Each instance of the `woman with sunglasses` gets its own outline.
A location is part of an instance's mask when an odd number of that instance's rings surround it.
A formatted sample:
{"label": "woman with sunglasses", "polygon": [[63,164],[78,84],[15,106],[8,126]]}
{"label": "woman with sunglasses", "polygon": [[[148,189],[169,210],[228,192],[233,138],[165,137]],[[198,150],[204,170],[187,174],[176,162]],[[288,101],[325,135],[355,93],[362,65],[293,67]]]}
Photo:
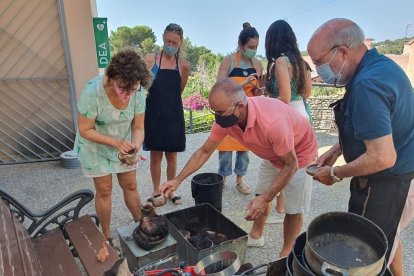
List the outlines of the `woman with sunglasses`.
{"label": "woman with sunglasses", "polygon": [[78,101],[78,130],[75,143],[75,148],[82,166],[84,175],[93,179],[96,191],[95,204],[96,212],[100,221],[104,236],[113,246],[110,226],[112,199],[112,174],[116,174],[119,184],[123,191],[125,203],[131,213],[134,220],[139,220],[141,216],[140,207],[140,198],[137,188],[136,170],[139,157],[133,163],[125,164],[120,161],[119,157],[132,152],[136,152],[141,148],[144,138],[145,93],[141,87],[149,87],[151,80],[151,76],[143,60],[134,50],[123,50],[114,55],[105,71],[105,75],[96,77],[88,81]]}
{"label": "woman with sunglasses", "polygon": [[[262,95],[262,91],[258,87],[258,76],[262,75],[263,68],[261,62],[255,57],[259,41],[259,35],[256,29],[247,22],[243,24],[243,29],[240,33],[238,39],[238,47],[236,52],[225,57],[220,65],[217,79],[231,78],[242,86],[247,96],[255,96]],[[251,190],[250,186],[242,179],[246,175],[249,162],[248,149],[240,144],[233,138],[228,135],[217,148],[219,152],[219,168],[218,173],[224,177],[224,183],[226,184],[227,177],[232,174],[232,159],[233,151],[236,151],[236,160],[234,170],[236,177],[236,189],[243,194],[249,194]]]}
{"label": "woman with sunglasses", "polygon": [[[150,151],[150,168],[154,191],[153,195],[159,194],[159,190],[161,177],[161,165],[164,154],[167,162],[166,175],[168,180],[175,178],[177,169],[177,152],[181,152],[185,150],[186,142],[184,116],[181,95],[186,85],[188,79],[190,67],[189,63],[180,56],[180,48],[183,42],[183,29],[177,24],[171,23],[165,29],[163,35],[163,49],[159,52],[152,53],[144,57],[148,68],[150,68],[154,76],[154,81],[150,89],[146,100],[145,127],[145,136],[144,149]],[[173,203],[177,205],[182,204],[181,197],[174,193],[169,196]]]}

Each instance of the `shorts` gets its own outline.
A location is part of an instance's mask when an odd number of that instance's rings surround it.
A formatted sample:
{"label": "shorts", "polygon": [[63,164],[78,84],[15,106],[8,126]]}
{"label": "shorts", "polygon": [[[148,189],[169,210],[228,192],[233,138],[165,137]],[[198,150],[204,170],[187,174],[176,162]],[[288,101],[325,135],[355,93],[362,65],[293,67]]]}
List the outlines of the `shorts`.
{"label": "shorts", "polygon": [[410,186],[410,187],[407,198],[401,217],[400,222],[398,226],[397,232],[393,246],[390,255],[388,263],[389,266],[391,262],[392,262],[399,242],[400,240],[400,234],[404,229],[414,218],[414,180],[412,180]]}
{"label": "shorts", "polygon": [[[281,192],[281,194],[284,200],[284,206],[287,214],[296,214],[309,212],[310,206],[313,178],[306,173],[306,168],[300,168],[295,173],[289,183],[285,186]],[[262,160],[259,167],[258,176],[258,181],[255,192],[258,195],[265,193],[273,184],[281,169],[275,168],[269,160]]]}

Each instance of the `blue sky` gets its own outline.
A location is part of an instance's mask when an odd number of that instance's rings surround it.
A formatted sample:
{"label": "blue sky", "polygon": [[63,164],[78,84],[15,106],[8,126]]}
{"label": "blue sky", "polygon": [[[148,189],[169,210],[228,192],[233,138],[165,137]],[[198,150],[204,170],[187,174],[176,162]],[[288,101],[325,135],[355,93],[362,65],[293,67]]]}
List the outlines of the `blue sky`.
{"label": "blue sky", "polygon": [[[180,24],[183,28],[185,37],[189,37],[193,45],[204,46],[216,53],[228,54],[236,49],[238,35],[242,28],[242,23],[247,21],[258,30],[260,36],[259,53],[264,55],[264,40],[266,31],[269,25],[276,20],[281,19],[287,20],[292,27],[298,39],[300,50],[306,50],[306,45],[313,31],[324,22],[335,17],[343,17],[353,20],[363,28],[366,37],[374,38],[376,42],[388,39],[395,39],[404,37],[407,25],[414,22],[414,0],[290,0],[286,1],[268,0],[242,0],[238,1],[220,0],[175,0],[171,1],[109,0],[96,0],[99,17],[108,17],[108,30],[114,30],[120,26],[127,26],[146,25],[152,28],[157,37],[157,44],[162,44],[162,33],[166,25],[172,22]],[[414,24],[407,29],[408,37],[414,36]]]}

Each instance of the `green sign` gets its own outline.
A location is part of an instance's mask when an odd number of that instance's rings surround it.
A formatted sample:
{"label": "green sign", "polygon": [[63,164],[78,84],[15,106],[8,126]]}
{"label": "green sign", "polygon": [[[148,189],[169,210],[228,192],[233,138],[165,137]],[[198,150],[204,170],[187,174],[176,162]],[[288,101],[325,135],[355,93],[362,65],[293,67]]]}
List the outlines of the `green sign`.
{"label": "green sign", "polygon": [[102,18],[94,17],[93,20],[94,31],[97,56],[98,66],[100,68],[104,68],[109,64],[110,58],[110,53],[108,35],[107,22],[107,18]]}

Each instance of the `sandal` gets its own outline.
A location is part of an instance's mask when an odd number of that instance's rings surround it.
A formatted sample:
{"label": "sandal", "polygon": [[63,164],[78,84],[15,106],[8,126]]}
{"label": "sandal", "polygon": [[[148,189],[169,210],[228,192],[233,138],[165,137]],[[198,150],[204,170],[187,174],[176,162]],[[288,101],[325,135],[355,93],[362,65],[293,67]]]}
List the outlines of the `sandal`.
{"label": "sandal", "polygon": [[251,193],[251,189],[249,185],[243,181],[241,182],[236,184],[236,188],[242,193],[246,195]]}
{"label": "sandal", "polygon": [[178,195],[177,196],[174,192],[174,194],[171,194],[169,197],[170,201],[171,200],[174,205],[181,205],[182,203],[182,199],[181,201],[182,197]]}

